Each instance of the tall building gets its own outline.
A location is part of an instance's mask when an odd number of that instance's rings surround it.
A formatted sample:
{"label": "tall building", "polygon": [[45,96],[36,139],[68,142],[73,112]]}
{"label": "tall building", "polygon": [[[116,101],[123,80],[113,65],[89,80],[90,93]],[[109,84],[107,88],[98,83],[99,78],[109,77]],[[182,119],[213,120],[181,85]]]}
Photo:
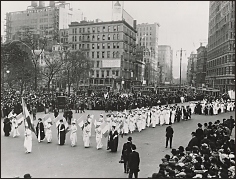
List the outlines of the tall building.
{"label": "tall building", "polygon": [[94,63],[92,70],[89,75],[90,79],[89,80],[91,86],[98,85],[109,86],[118,89],[127,89],[131,88],[133,81],[136,80],[134,73],[134,68],[136,49],[136,31],[135,27],[130,26],[126,21],[122,20],[120,21],[98,22],[93,22],[81,21],[80,23],[76,22],[72,22],[69,26],[69,38],[68,42],[72,44],[72,49],[85,51],[86,56],[90,58]]}
{"label": "tall building", "polygon": [[173,73],[172,75],[173,69],[173,51],[170,46],[166,45],[159,45],[158,48],[158,59],[159,77],[159,82],[162,84],[167,83],[165,84],[169,84],[172,83],[173,79]]}
{"label": "tall building", "polygon": [[63,1],[56,2],[51,0],[48,7],[44,1],[39,1],[39,3],[36,1],[32,1],[30,6],[27,7],[27,10],[24,11],[10,12],[6,14],[6,40],[9,41],[13,40],[18,39],[20,33],[26,27],[36,30],[41,34],[45,33],[49,39],[53,39],[59,42],[59,29],[67,29],[69,24],[73,21],[81,21],[81,15],[80,10],[74,9],[70,7],[70,4]]}
{"label": "tall building", "polygon": [[206,84],[220,90],[220,92],[227,92],[230,90],[235,90],[235,71],[236,73],[235,64],[236,60],[235,51],[235,1],[210,1],[209,10],[209,30],[208,34],[207,65],[207,69]]}
{"label": "tall building", "polygon": [[207,55],[207,48],[201,44],[199,48],[197,50],[197,66],[196,79],[196,83],[197,87],[201,87],[206,84],[205,79],[206,75],[206,71]]}
{"label": "tall building", "polygon": [[145,47],[144,60],[145,65],[146,63],[145,72],[146,70],[145,75],[144,79],[145,79],[148,85],[155,85],[159,83],[158,78],[158,47],[159,29],[160,25],[158,23],[150,24],[147,23],[137,24],[137,43]]}
{"label": "tall building", "polygon": [[191,52],[190,57],[188,57],[187,75],[187,81],[189,86],[196,86],[196,80],[197,64],[197,54],[196,54],[193,52]]}

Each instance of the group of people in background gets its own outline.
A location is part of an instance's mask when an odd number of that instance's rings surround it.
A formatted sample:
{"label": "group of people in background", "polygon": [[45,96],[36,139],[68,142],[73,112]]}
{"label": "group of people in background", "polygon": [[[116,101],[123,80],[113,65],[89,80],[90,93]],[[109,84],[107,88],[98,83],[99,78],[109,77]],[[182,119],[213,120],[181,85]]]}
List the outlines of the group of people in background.
{"label": "group of people in background", "polygon": [[192,137],[187,146],[187,147],[180,146],[178,149],[172,149],[171,155],[166,154],[162,160],[162,162],[159,166],[159,171],[153,174],[152,178],[158,179],[171,178],[183,178],[187,179],[196,178],[216,178],[214,179],[223,178],[221,179],[235,178],[235,159],[236,149],[235,140],[230,137],[233,129],[235,126],[235,121],[232,116],[228,119],[223,119],[223,121],[218,120],[214,123],[210,122],[202,124],[198,122],[198,127],[195,131],[191,133]]}

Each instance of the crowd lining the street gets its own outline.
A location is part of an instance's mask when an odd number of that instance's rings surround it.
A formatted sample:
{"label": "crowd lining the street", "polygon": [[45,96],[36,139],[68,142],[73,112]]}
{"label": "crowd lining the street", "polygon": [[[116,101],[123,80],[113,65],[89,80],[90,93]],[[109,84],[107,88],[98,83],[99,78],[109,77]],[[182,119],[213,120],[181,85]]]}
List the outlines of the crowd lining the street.
{"label": "crowd lining the street", "polygon": [[177,149],[172,149],[171,155],[166,154],[162,159],[162,163],[159,165],[159,169],[158,173],[153,173],[151,177],[156,179],[173,178],[184,178],[188,179],[195,178],[213,178],[217,179],[220,178],[224,179],[231,178],[236,178],[235,173],[235,159],[236,149],[235,140],[230,137],[233,129],[235,126],[235,121],[232,116],[228,119],[223,119],[223,121],[218,120],[213,123],[212,122],[204,123],[204,125],[198,122],[198,129],[191,133],[192,138],[185,149],[182,145]]}

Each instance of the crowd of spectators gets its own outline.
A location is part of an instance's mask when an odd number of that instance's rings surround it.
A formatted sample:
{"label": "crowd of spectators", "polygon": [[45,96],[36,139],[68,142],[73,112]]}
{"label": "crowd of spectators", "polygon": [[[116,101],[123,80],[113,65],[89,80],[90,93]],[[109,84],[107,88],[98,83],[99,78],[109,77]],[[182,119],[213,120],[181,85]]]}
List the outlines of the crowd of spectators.
{"label": "crowd of spectators", "polygon": [[232,116],[228,119],[223,119],[223,123],[218,120],[213,123],[211,122],[202,124],[198,122],[198,129],[191,133],[192,138],[185,149],[182,145],[177,149],[172,149],[171,155],[166,154],[162,159],[162,163],[159,165],[159,169],[158,173],[153,173],[151,178],[183,178],[187,179],[194,178],[214,178],[216,179],[221,178],[225,179],[230,178],[236,178],[235,173],[235,154],[236,149],[235,140],[231,139],[231,135],[232,131],[235,126],[235,122]]}
{"label": "crowd of spectators", "polygon": [[81,109],[97,110],[114,111],[122,111],[125,109],[131,109],[145,107],[150,107],[158,105],[162,105],[176,103],[180,103],[180,97],[184,95],[185,101],[190,101],[201,100],[205,97],[211,99],[215,99],[218,97],[213,97],[211,96],[207,97],[202,94],[195,93],[192,95],[187,96],[186,92],[178,92],[174,93],[166,92],[161,92],[156,94],[155,92],[150,92],[146,94],[139,93],[128,93],[126,94],[121,92],[117,93],[101,91],[93,91],[89,97],[87,94],[72,94],[69,96],[65,93],[55,93],[57,92],[47,94],[39,91],[25,92],[22,96],[17,90],[9,89],[5,91],[1,91],[1,117],[6,117],[13,108],[16,114],[22,113],[21,98],[24,97],[26,101],[27,107],[30,112],[30,114],[35,107],[36,112],[50,111],[51,113],[56,108],[58,108],[57,103],[57,96],[67,96],[67,103],[63,109],[67,109],[76,110],[77,113]]}

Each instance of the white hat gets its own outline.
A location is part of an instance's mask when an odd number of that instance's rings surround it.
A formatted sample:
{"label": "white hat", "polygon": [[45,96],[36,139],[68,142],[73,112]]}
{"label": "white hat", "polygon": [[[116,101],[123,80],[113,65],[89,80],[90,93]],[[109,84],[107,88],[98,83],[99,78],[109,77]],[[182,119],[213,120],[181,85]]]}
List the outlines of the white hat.
{"label": "white hat", "polygon": [[103,114],[101,114],[99,115],[103,117]]}

